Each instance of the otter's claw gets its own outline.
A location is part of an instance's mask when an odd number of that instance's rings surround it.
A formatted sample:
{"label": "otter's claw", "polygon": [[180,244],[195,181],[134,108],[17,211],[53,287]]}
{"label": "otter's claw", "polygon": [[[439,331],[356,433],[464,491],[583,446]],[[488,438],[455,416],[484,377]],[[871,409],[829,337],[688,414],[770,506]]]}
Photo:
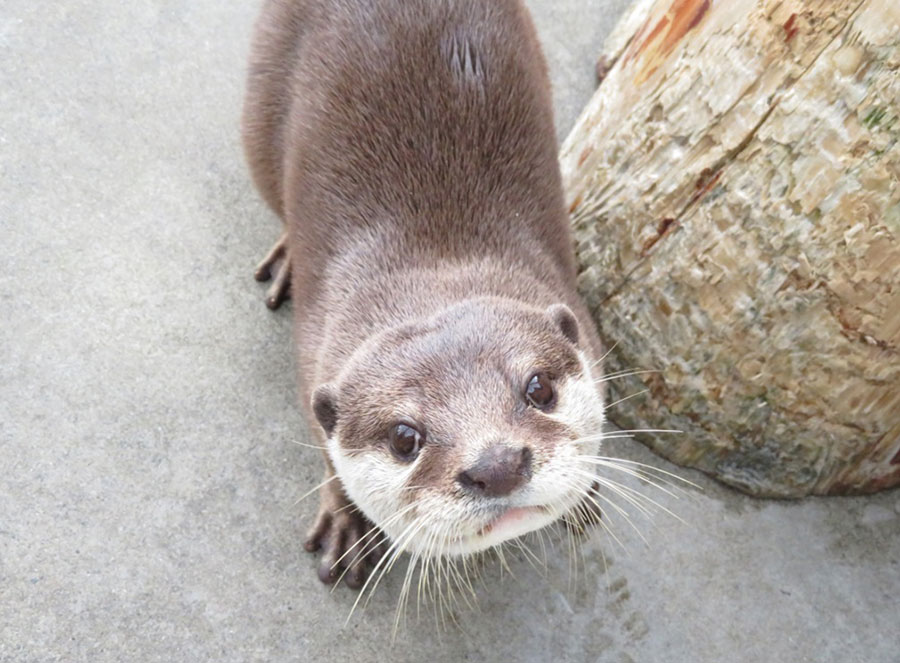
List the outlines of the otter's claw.
{"label": "otter's claw", "polygon": [[266,294],[265,300],[266,306],[272,310],[276,310],[285,299],[289,297],[291,268],[290,255],[288,245],[288,235],[286,231],[279,239],[257,267],[254,274],[255,279],[262,282],[270,280],[274,274],[274,279]]}
{"label": "otter's claw", "polygon": [[354,589],[360,588],[366,580],[371,566],[375,565],[383,554],[386,547],[382,533],[346,499],[341,489],[328,484],[321,489],[321,502],[318,515],[303,547],[309,552],[323,551],[317,575],[324,584],[332,584],[342,578],[348,586]]}

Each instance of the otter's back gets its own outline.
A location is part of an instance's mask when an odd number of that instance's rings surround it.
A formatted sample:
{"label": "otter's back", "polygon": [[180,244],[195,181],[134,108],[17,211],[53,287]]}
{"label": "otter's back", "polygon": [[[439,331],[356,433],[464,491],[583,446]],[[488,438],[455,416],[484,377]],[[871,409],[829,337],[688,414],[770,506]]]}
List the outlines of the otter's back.
{"label": "otter's back", "polygon": [[257,56],[269,83],[282,88],[268,95],[278,103],[266,107],[269,152],[277,154],[279,162],[262,169],[274,182],[267,188],[278,189],[285,217],[316,249],[341,250],[333,244],[375,230],[392,234],[392,244],[418,250],[424,247],[446,255],[503,252],[513,233],[519,241],[533,240],[552,250],[565,271],[571,267],[571,251],[560,186],[548,79],[530,18],[520,2],[509,0],[308,1],[296,3],[271,0],[269,7],[275,18],[290,8],[288,25],[295,39],[257,40],[283,53]]}

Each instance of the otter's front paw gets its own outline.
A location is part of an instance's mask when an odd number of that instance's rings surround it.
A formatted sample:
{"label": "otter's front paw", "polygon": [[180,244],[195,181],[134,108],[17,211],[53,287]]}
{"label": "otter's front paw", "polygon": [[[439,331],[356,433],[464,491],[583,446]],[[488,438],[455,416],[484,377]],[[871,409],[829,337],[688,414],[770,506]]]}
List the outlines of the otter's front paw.
{"label": "otter's front paw", "polygon": [[346,497],[335,480],[320,489],[320,508],[315,522],[303,547],[309,552],[323,551],[317,575],[323,583],[331,584],[343,577],[349,587],[357,589],[363,585],[372,566],[376,564],[386,549],[385,537]]}
{"label": "otter's front paw", "polygon": [[277,309],[285,299],[289,297],[290,290],[291,264],[287,230],[285,231],[269,252],[256,268],[254,276],[257,281],[267,281],[275,277],[266,294],[265,300],[266,306],[272,310]]}

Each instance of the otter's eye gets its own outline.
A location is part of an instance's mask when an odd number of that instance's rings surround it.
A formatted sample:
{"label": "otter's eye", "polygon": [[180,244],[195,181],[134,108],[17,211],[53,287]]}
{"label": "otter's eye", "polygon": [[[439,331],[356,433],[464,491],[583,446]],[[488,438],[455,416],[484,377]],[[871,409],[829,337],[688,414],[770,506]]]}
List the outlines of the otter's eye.
{"label": "otter's eye", "polygon": [[546,373],[538,372],[531,377],[525,389],[525,397],[532,405],[540,409],[548,409],[554,404],[555,398],[555,392],[550,378]]}
{"label": "otter's eye", "polygon": [[408,462],[414,459],[419,452],[424,442],[424,436],[418,429],[406,424],[397,424],[392,430],[390,436],[390,447],[394,454],[400,459]]}

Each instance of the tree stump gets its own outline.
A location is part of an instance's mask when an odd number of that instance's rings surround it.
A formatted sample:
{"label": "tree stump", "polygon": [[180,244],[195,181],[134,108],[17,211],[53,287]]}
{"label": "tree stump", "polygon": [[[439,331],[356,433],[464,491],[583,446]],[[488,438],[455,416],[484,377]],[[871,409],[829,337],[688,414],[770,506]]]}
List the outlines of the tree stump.
{"label": "tree stump", "polygon": [[900,4],[894,0],[639,0],[610,38],[597,70],[606,76],[563,147],[561,159],[581,268],[579,286],[607,343],[614,344],[607,370],[660,368],[660,372],[610,380],[612,401],[647,388],[648,393],[610,408],[609,417],[625,428],[677,428],[685,433],[641,438],[655,450],[677,463],[695,467],[747,492],[768,497],[871,492],[900,483]]}

